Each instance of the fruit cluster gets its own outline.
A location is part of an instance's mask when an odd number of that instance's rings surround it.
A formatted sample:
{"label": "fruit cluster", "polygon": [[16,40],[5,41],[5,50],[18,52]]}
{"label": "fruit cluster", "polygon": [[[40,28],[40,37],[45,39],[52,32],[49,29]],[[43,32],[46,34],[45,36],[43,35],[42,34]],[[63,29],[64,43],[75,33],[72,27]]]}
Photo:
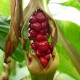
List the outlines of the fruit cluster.
{"label": "fruit cluster", "polygon": [[40,61],[40,62],[44,68],[47,66],[50,59],[50,56],[53,50],[53,49],[52,45],[48,42],[48,40],[50,33],[49,25],[46,17],[42,10],[38,9],[38,10],[34,12],[34,13],[30,19],[29,21],[29,25],[28,36],[29,40],[30,40],[34,41],[31,43],[31,49],[33,49],[35,53],[35,54],[38,58]]}

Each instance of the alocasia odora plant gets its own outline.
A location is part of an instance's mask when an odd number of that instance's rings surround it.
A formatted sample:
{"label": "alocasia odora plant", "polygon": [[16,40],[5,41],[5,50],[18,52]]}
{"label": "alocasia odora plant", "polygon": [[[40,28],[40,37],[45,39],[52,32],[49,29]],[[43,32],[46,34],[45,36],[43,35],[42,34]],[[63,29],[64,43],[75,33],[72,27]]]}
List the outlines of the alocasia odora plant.
{"label": "alocasia odora plant", "polygon": [[[11,24],[9,33],[6,40],[5,49],[5,62],[7,62],[7,58],[13,53],[17,46],[20,38],[21,42],[22,40],[24,55],[25,53],[25,58],[27,65],[28,68],[31,74],[32,80],[53,80],[54,74],[58,66],[59,62],[58,57],[55,46],[56,46],[57,40],[57,36],[58,32],[60,32],[58,28],[58,31],[55,23],[46,5],[43,4],[47,1],[41,0],[30,0],[30,2],[28,6],[23,10],[25,11],[22,11],[22,0],[11,0]],[[28,37],[26,40],[24,37],[24,29],[27,22],[28,22],[29,26]],[[28,54],[28,50],[27,52],[26,47],[27,45],[26,44],[29,39],[31,41],[30,48],[30,54]],[[63,45],[64,43],[64,38],[63,40]],[[50,41],[48,40],[51,39]],[[62,36],[61,37],[62,39]]]}
{"label": "alocasia odora plant", "polygon": [[[55,72],[57,68],[58,63],[58,59],[55,47],[56,46],[57,38],[57,33],[59,33],[60,40],[61,40],[64,45],[64,46],[70,55],[70,56],[72,60],[76,65],[75,65],[79,72],[80,72],[80,59],[78,54],[74,54],[76,53],[75,51],[70,44],[70,43],[67,42],[64,37],[61,33],[58,26],[57,29],[54,21],[51,15],[48,10],[47,6],[45,4],[46,0],[31,0],[29,4],[24,10],[24,12],[22,12],[22,0],[11,0],[11,25],[9,33],[6,40],[5,49],[5,62],[7,62],[7,58],[12,54],[17,47],[18,45],[19,39],[21,40],[23,44],[23,48],[25,55],[25,57],[27,64],[29,70],[32,75],[31,75],[33,80],[38,79],[39,79],[39,78],[43,80],[53,79],[54,74],[51,73],[55,73]],[[25,26],[25,25],[28,21],[29,25],[29,34],[27,39],[24,39],[24,34],[23,36],[24,30],[23,30]],[[27,52],[25,47],[26,47],[27,40],[31,40],[30,49],[30,54],[27,53],[29,52]],[[44,19],[41,19],[42,16],[40,15],[44,15]],[[37,41],[37,46],[35,46],[35,42]],[[35,13],[38,12],[35,16],[34,17],[34,13]],[[47,41],[51,38],[52,41]],[[40,25],[42,26],[38,26],[38,29],[37,26],[38,25]],[[36,26],[35,21],[37,24]],[[52,46],[52,48],[49,47]],[[52,66],[50,65],[51,63],[52,65]],[[49,71],[53,70],[52,71],[52,72]],[[46,28],[45,30],[43,29]],[[44,34],[47,33],[46,35]],[[51,76],[46,76],[49,75]],[[35,66],[36,65],[38,66]],[[43,72],[40,72],[41,71]]]}

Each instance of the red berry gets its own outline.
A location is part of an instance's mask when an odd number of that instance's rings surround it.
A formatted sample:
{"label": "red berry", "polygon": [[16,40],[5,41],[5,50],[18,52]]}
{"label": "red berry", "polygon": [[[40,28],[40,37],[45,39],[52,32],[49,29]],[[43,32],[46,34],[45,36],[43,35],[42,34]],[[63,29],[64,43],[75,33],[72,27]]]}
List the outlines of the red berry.
{"label": "red berry", "polygon": [[47,51],[49,47],[49,43],[47,41],[43,41],[38,44],[38,49],[42,52],[43,52]]}
{"label": "red berry", "polygon": [[45,41],[46,39],[42,34],[38,34],[36,37],[36,41]]}
{"label": "red berry", "polygon": [[40,32],[40,34],[46,35],[44,34],[48,33],[48,29],[46,27],[44,30],[43,28]]}
{"label": "red berry", "polygon": [[42,53],[43,58],[46,54],[45,52],[42,52]]}
{"label": "red berry", "polygon": [[29,40],[33,40],[32,36],[30,35],[28,35]]}
{"label": "red berry", "polygon": [[37,20],[35,16],[31,17],[33,18],[30,18],[29,22],[32,23],[37,22]]}
{"label": "red berry", "polygon": [[41,30],[41,24],[37,22],[34,23],[30,25],[32,26],[30,28],[38,32]]}
{"label": "red berry", "polygon": [[48,49],[46,53],[49,54],[51,53],[51,49]]}
{"label": "red berry", "polygon": [[28,26],[31,27],[31,24],[29,22]]}
{"label": "red berry", "polygon": [[32,57],[30,57],[28,58],[30,62],[32,61]]}
{"label": "red berry", "polygon": [[46,33],[45,36],[47,38],[49,38],[49,33]]}
{"label": "red berry", "polygon": [[36,42],[38,41],[34,42],[37,47],[38,47],[38,42]]}
{"label": "red berry", "polygon": [[47,33],[49,32],[47,27],[46,29],[45,27],[44,32]]}
{"label": "red berry", "polygon": [[30,31],[30,27],[28,30],[28,33],[30,33],[31,29]]}
{"label": "red berry", "polygon": [[46,28],[48,24],[47,21],[43,21],[45,22],[42,22],[42,29]]}
{"label": "red berry", "polygon": [[35,38],[37,34],[38,33],[33,30],[28,31],[30,32],[30,36],[33,38]]}
{"label": "red berry", "polygon": [[38,46],[37,42],[35,42],[31,44],[31,48],[35,50],[37,50]]}
{"label": "red berry", "polygon": [[51,45],[49,45],[49,47],[51,50],[52,52],[53,50],[53,46]]}
{"label": "red berry", "polygon": [[48,64],[48,60],[46,58],[42,57],[40,57],[40,61],[44,69]]}
{"label": "red berry", "polygon": [[46,19],[45,15],[41,12],[38,12],[36,15],[37,20],[40,22],[44,22]]}
{"label": "red berry", "polygon": [[41,54],[40,50],[37,50],[36,55],[37,57],[41,57],[42,54]]}
{"label": "red berry", "polygon": [[43,29],[40,31],[40,35],[41,34],[45,35],[45,33]]}
{"label": "red berry", "polygon": [[50,54],[47,54],[44,56],[49,62],[50,58]]}

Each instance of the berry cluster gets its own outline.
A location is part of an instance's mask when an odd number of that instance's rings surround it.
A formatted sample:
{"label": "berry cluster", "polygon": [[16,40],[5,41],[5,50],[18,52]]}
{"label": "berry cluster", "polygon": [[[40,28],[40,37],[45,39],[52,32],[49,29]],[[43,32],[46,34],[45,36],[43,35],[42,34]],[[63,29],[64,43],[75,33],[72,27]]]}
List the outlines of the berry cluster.
{"label": "berry cluster", "polygon": [[40,62],[44,68],[47,66],[50,59],[50,54],[51,54],[53,49],[52,45],[50,45],[48,41],[48,36],[49,38],[50,32],[48,22],[46,17],[42,10],[38,9],[38,10],[34,12],[34,13],[30,19],[29,21],[29,25],[28,36],[29,40],[33,40],[33,43],[31,43],[31,48],[35,51],[35,55],[37,56],[40,61]]}

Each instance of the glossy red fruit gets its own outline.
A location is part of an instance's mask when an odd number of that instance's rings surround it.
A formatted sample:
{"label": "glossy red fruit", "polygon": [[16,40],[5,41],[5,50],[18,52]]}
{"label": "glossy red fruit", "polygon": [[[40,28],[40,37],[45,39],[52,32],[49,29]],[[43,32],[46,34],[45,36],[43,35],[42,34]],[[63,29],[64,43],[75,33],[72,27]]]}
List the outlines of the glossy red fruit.
{"label": "glossy red fruit", "polygon": [[49,31],[48,28],[45,28],[44,31],[46,33],[50,32]]}
{"label": "glossy red fruit", "polygon": [[39,32],[39,33],[44,35],[49,32],[47,28],[43,29]]}
{"label": "glossy red fruit", "polygon": [[46,18],[43,12],[38,12],[36,15],[37,20],[40,22],[44,22],[46,19]]}
{"label": "glossy red fruit", "polygon": [[45,35],[46,34],[43,29],[38,33]]}
{"label": "glossy red fruit", "polygon": [[42,29],[46,28],[48,25],[47,21],[43,21],[45,22],[42,22]]}
{"label": "glossy red fruit", "polygon": [[28,35],[28,39],[31,40],[33,40],[33,37],[30,35]]}
{"label": "glossy red fruit", "polygon": [[49,34],[47,33],[46,32],[45,36],[48,40],[49,37]]}
{"label": "glossy red fruit", "polygon": [[46,52],[47,51],[49,47],[49,43],[46,41],[41,41],[43,42],[39,42],[38,47],[38,49],[42,52]]}
{"label": "glossy red fruit", "polygon": [[28,32],[29,34],[31,30],[31,29],[29,27]]}
{"label": "glossy red fruit", "polygon": [[48,60],[46,58],[42,57],[40,57],[40,62],[42,65],[44,69],[48,64]]}
{"label": "glossy red fruit", "polygon": [[46,53],[49,54],[51,53],[51,49],[48,49]]}
{"label": "glossy red fruit", "polygon": [[41,54],[40,50],[37,50],[36,55],[37,57],[41,57],[42,53]]}
{"label": "glossy red fruit", "polygon": [[30,28],[38,32],[40,31],[42,26],[41,25],[40,23],[36,22],[32,24],[31,24]]}
{"label": "glossy red fruit", "polygon": [[47,54],[44,56],[49,62],[50,58],[50,54]]}
{"label": "glossy red fruit", "polygon": [[30,36],[33,38],[35,38],[37,34],[37,32],[33,30],[28,31],[30,32]]}
{"label": "glossy red fruit", "polygon": [[53,50],[53,46],[51,45],[49,45],[49,47],[51,50],[52,52]]}
{"label": "glossy red fruit", "polygon": [[47,39],[43,36],[45,35],[39,34],[36,36],[36,41],[40,42],[41,41],[45,41]]}
{"label": "glossy red fruit", "polygon": [[38,21],[37,20],[35,16],[32,16],[29,21],[29,23],[33,23]]}
{"label": "glossy red fruit", "polygon": [[43,58],[46,54],[45,52],[42,52],[42,53]]}
{"label": "glossy red fruit", "polygon": [[32,57],[30,57],[28,58],[30,62],[32,61]]}
{"label": "glossy red fruit", "polygon": [[30,25],[32,24],[28,23],[29,28],[32,26]]}
{"label": "glossy red fruit", "polygon": [[37,50],[38,46],[37,42],[35,42],[31,44],[31,47],[33,50]]}

